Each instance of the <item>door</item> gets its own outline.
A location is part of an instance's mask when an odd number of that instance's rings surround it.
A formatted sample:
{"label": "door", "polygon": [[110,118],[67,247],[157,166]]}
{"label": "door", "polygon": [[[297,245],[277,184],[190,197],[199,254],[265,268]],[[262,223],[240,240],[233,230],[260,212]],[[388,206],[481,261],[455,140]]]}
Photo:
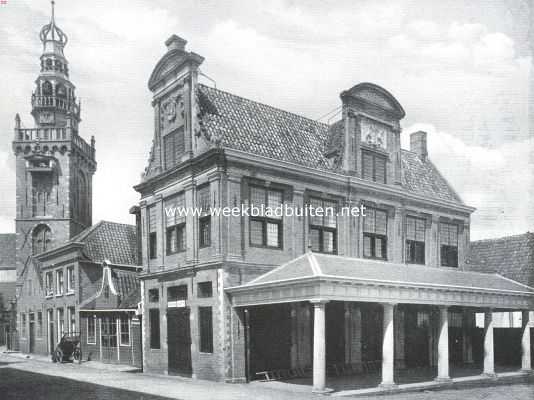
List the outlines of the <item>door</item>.
{"label": "door", "polygon": [[55,342],[54,338],[55,334],[54,324],[53,315],[53,310],[49,310],[48,313],[48,333],[49,351],[51,355],[54,352],[55,348]]}
{"label": "door", "polygon": [[167,334],[168,356],[168,373],[173,374],[191,376],[192,371],[191,354],[190,316],[190,312],[188,308],[178,308],[174,309],[169,309],[167,313]]}
{"label": "door", "polygon": [[117,362],[117,322],[116,317],[112,316],[105,316],[101,318],[101,351],[102,357],[101,361],[106,363]]}
{"label": "door", "polygon": [[35,323],[34,321],[30,321],[29,326],[29,353],[34,353],[35,351]]}

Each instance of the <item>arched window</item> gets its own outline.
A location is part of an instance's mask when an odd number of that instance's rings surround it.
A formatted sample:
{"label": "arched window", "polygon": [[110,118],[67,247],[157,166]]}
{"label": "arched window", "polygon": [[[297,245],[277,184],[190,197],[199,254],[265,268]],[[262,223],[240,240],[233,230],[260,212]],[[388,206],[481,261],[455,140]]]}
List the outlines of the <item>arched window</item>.
{"label": "arched window", "polygon": [[51,240],[51,232],[50,228],[46,225],[38,225],[33,229],[32,236],[32,250],[33,254],[37,254],[45,251],[49,249],[49,245]]}
{"label": "arched window", "polygon": [[42,85],[42,95],[45,96],[49,96],[53,95],[53,88],[51,82],[47,81],[44,81]]}
{"label": "arched window", "polygon": [[56,88],[57,96],[60,97],[65,98],[67,93],[66,87],[64,85],[60,84],[58,84]]}
{"label": "arched window", "polygon": [[86,222],[89,213],[88,210],[89,199],[88,198],[88,191],[87,180],[84,173],[80,170],[78,173],[78,182],[77,186],[78,186],[77,196],[78,202],[77,202],[79,209],[77,210],[79,218],[84,222]]}
{"label": "arched window", "polygon": [[46,59],[46,70],[51,70],[53,66],[53,63],[51,59]]}

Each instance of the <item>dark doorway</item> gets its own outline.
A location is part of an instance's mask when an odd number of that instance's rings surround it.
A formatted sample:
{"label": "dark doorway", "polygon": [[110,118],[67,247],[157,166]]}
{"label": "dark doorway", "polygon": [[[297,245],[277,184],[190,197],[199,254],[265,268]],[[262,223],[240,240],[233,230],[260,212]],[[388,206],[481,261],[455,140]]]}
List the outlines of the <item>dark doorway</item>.
{"label": "dark doorway", "polygon": [[522,346],[521,348],[522,328],[494,328],[494,338],[495,364],[502,366],[508,366],[521,367]]}
{"label": "dark doorway", "polygon": [[344,303],[335,301],[326,304],[325,314],[326,326],[326,360],[327,364],[343,364],[345,359],[345,316]]}
{"label": "dark doorway", "polygon": [[31,321],[30,320],[29,327],[29,353],[34,353],[35,351],[35,322]]}
{"label": "dark doorway", "polygon": [[54,334],[55,336],[54,324],[53,320],[50,320],[48,326],[48,331],[49,347],[49,351],[51,355],[54,351],[55,349],[55,345]]}
{"label": "dark doorway", "polygon": [[192,372],[191,349],[190,318],[190,310],[187,308],[176,308],[167,310],[167,333],[168,355],[168,373],[174,375],[191,376]]}
{"label": "dark doorway", "polygon": [[462,327],[450,327],[448,332],[449,336],[449,357],[450,363],[457,365],[461,365],[463,362],[463,331]]}
{"label": "dark doorway", "polygon": [[279,305],[251,307],[249,310],[250,363],[250,379],[258,379],[257,372],[281,369],[289,369],[291,363],[290,359],[291,351],[291,321],[290,306],[286,304],[279,304]]}
{"label": "dark doorway", "polygon": [[378,361],[382,359],[382,335],[383,337],[382,327],[383,311],[381,306],[373,304],[365,304],[361,306],[362,336],[362,361],[367,362]]}
{"label": "dark doorway", "polygon": [[405,357],[406,365],[411,368],[424,367],[429,365],[429,347],[430,335],[429,335],[431,320],[431,313],[430,309],[424,308],[418,309],[414,307],[406,307],[405,312],[404,336],[405,338]]}

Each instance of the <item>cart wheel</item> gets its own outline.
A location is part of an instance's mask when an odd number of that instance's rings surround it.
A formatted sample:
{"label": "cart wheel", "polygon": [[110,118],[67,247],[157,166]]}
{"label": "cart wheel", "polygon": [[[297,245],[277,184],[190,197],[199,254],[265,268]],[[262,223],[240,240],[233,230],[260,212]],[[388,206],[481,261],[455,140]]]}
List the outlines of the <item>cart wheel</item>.
{"label": "cart wheel", "polygon": [[54,362],[60,362],[60,364],[63,360],[63,351],[60,349],[56,349],[54,353],[54,358],[55,358]]}
{"label": "cart wheel", "polygon": [[81,349],[78,347],[74,350],[73,355],[74,360],[79,361],[81,361]]}

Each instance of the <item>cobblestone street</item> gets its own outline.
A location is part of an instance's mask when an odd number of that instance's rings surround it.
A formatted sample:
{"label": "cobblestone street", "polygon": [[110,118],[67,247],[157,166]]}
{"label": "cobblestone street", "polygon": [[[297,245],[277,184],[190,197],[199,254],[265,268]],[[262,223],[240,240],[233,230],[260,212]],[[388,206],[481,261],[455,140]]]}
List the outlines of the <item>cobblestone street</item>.
{"label": "cobblestone street", "polygon": [[[0,354],[0,391],[2,400],[33,399],[31,400],[50,399],[58,400],[75,398],[80,400],[91,399],[165,400],[170,398],[184,400],[201,399],[248,400],[252,398],[259,400],[269,399],[286,400],[324,399],[325,396],[314,395],[309,391],[304,391],[296,385],[288,385],[283,388],[262,384],[227,384],[181,378],[149,375],[138,373],[116,371],[112,369],[102,369],[76,364],[52,364],[47,361],[28,359]],[[400,400],[424,400],[428,399],[447,400],[459,399],[494,400],[502,399],[513,400],[532,400],[534,396],[534,376],[526,383],[516,383],[510,384],[488,383],[482,386],[376,396],[360,396],[355,398],[364,400],[369,399]]]}

